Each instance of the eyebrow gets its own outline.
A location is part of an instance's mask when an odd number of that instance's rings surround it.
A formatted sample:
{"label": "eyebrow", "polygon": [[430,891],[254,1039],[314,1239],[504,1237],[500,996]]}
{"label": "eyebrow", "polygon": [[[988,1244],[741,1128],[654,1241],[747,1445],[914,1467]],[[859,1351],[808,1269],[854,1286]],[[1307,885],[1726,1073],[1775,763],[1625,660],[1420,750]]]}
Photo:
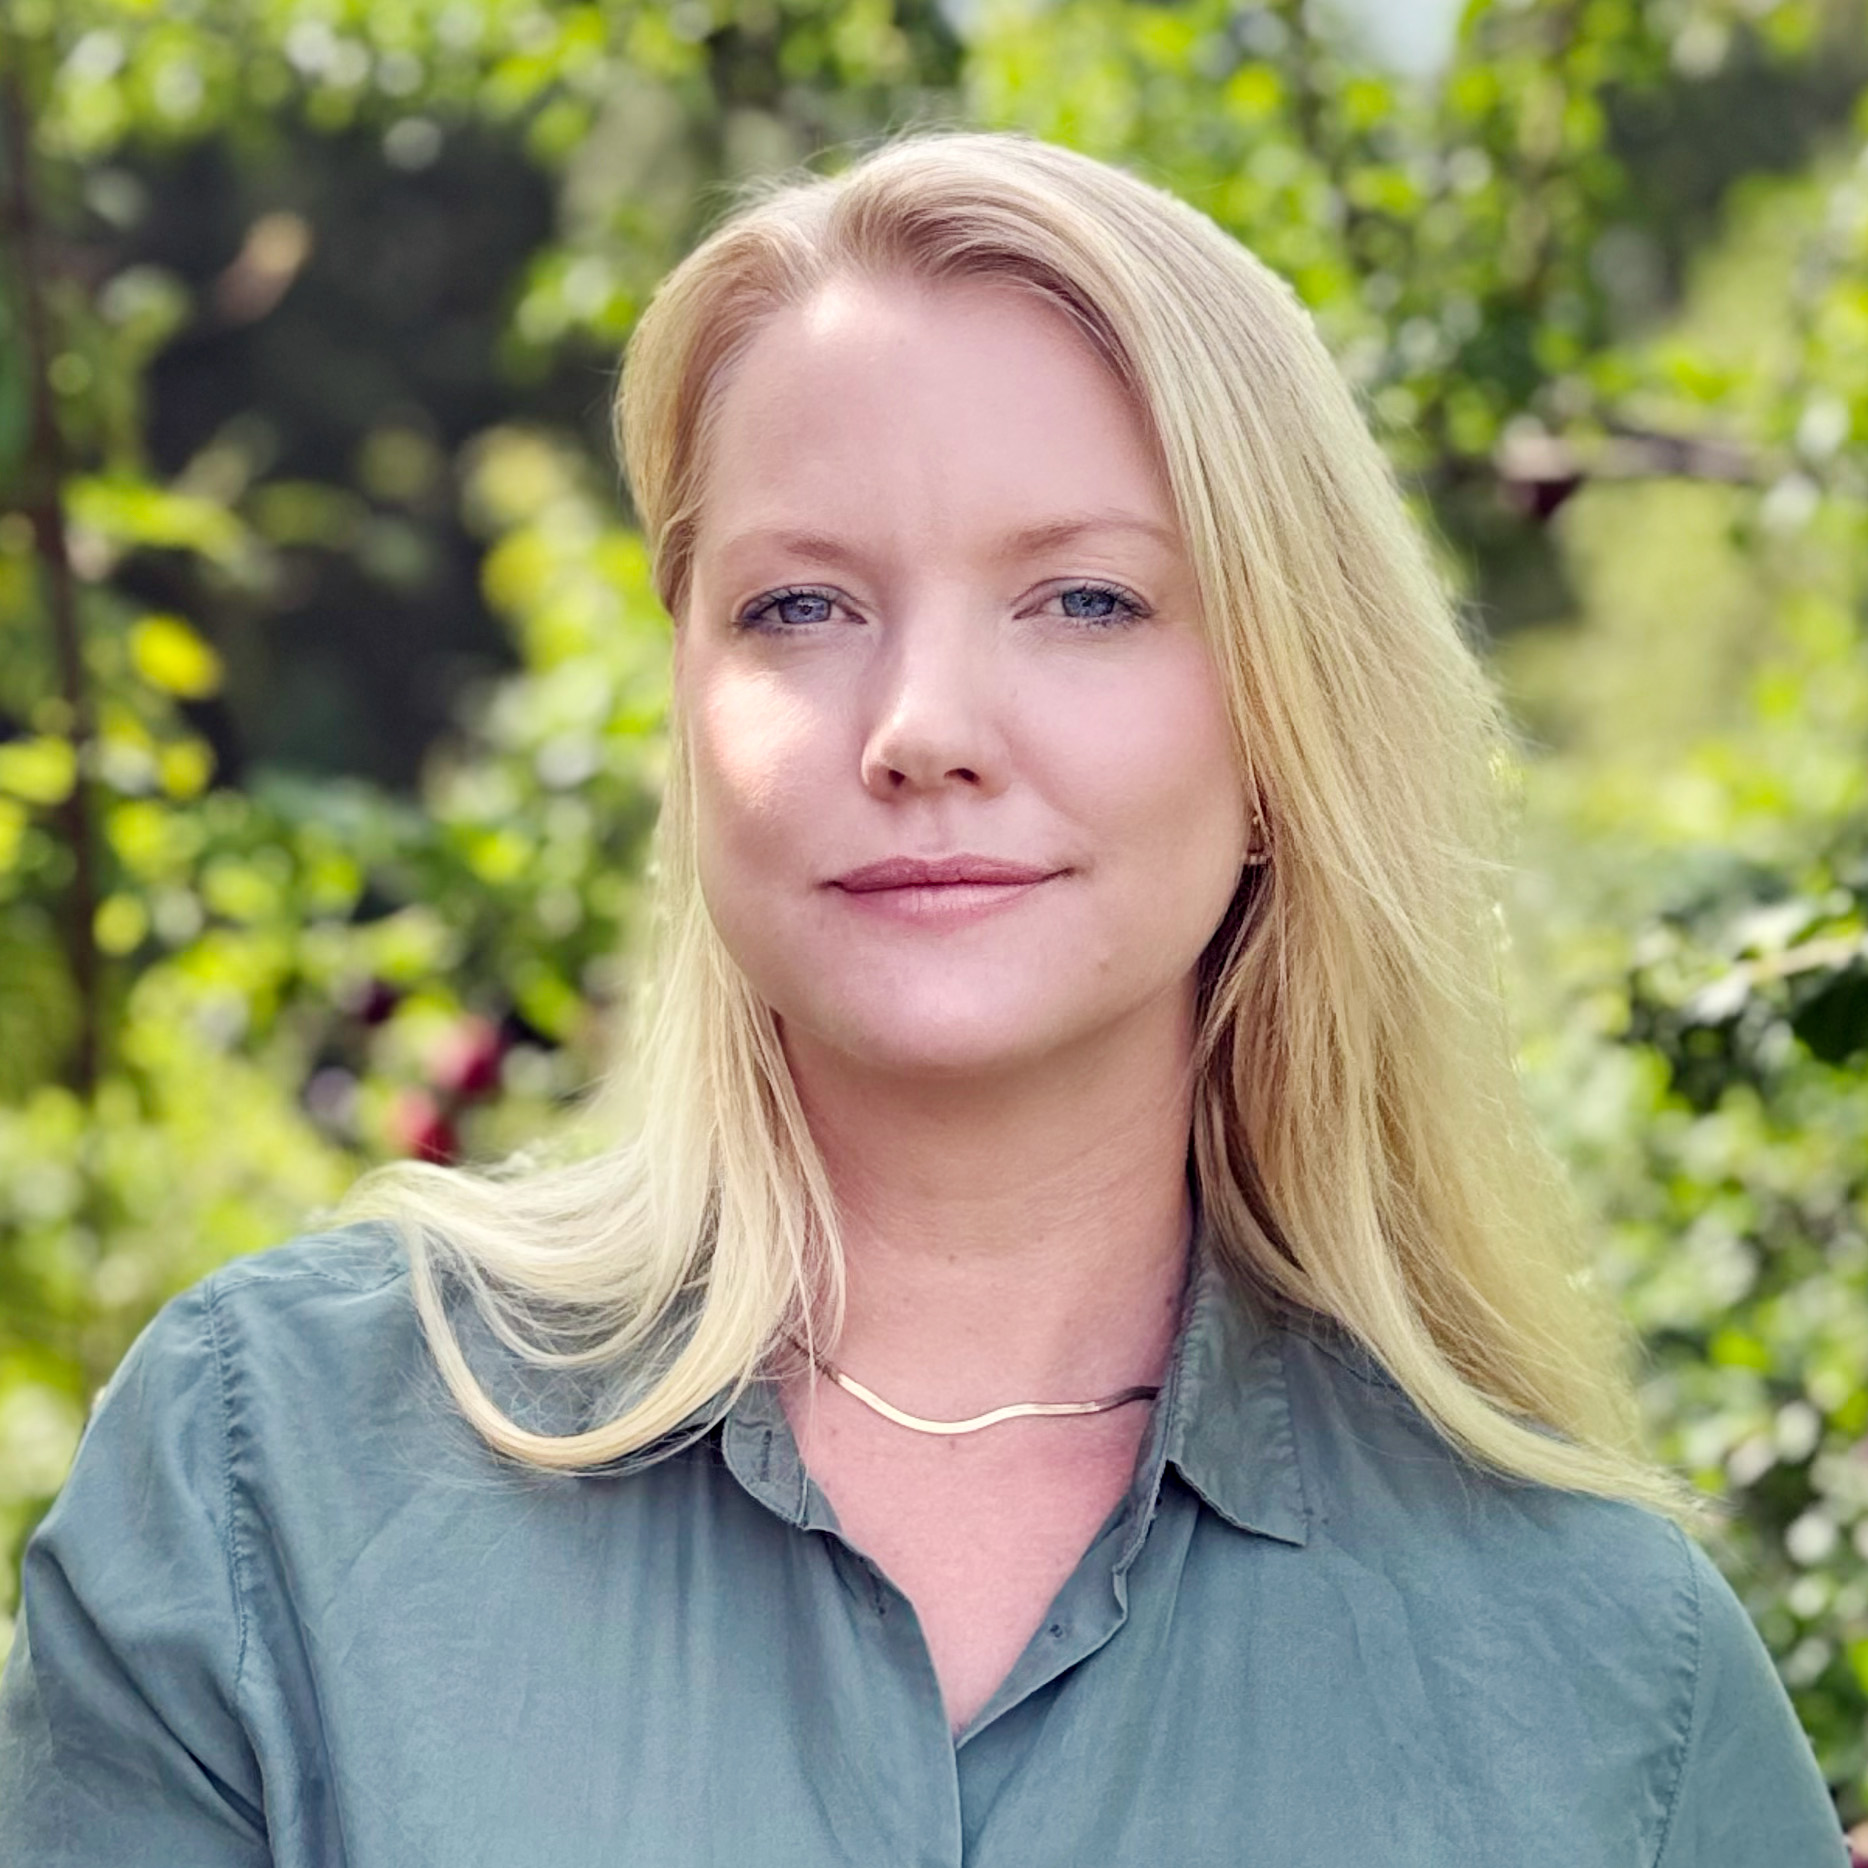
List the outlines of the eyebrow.
{"label": "eyebrow", "polygon": [[[1123,532],[1143,536],[1172,551],[1180,548],[1180,538],[1173,529],[1136,514],[1120,511],[1105,511],[1066,516],[1014,530],[1000,538],[993,555],[1001,561],[1009,561],[1068,546],[1096,533]],[[728,539],[722,547],[723,556],[749,549],[766,548],[847,568],[861,568],[867,557],[861,549],[832,534],[782,528],[754,529]]]}

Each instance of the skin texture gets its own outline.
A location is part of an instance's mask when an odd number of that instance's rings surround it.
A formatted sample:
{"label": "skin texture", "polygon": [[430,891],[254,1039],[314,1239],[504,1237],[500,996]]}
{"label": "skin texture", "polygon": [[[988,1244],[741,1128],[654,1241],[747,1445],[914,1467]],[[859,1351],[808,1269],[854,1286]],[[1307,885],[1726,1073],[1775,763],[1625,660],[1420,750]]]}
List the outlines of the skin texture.
{"label": "skin texture", "polygon": [[[897,1405],[934,1418],[967,1415],[1012,1400],[1081,1399],[1160,1377],[1173,1338],[1190,1224],[1185,1181],[1197,961],[1239,885],[1250,825],[1223,696],[1202,633],[1194,578],[1148,430],[1111,374],[1060,311],[1003,284],[843,281],[767,323],[721,390],[688,607],[677,636],[677,692],[695,775],[702,889],[724,941],[778,1017],[789,1062],[844,1213],[850,1299],[836,1360]],[[806,1460],[850,1537],[914,1602],[956,1730],[988,1700],[1130,1479],[1146,1408],[1074,1420],[1013,1422],[968,1439],[931,1440],[879,1419],[830,1384],[801,1380],[786,1399]],[[1032,880],[855,890],[853,872],[890,859],[959,855],[1020,865]]]}

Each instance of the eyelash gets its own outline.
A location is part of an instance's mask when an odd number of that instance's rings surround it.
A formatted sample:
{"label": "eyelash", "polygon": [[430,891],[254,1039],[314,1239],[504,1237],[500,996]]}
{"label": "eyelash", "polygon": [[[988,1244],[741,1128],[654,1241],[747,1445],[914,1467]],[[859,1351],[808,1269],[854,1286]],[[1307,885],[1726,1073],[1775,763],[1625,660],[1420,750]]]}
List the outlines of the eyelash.
{"label": "eyelash", "polygon": [[[783,633],[813,626],[808,624],[784,624],[769,620],[774,609],[796,598],[818,598],[834,607],[843,601],[837,592],[824,587],[790,586],[769,592],[750,603],[737,618],[738,628]],[[1067,585],[1052,594],[1057,600],[1079,592],[1113,599],[1119,610],[1110,616],[1065,618],[1090,629],[1110,629],[1147,618],[1151,613],[1141,600],[1119,586],[1094,580],[1086,580]]]}
{"label": "eyelash", "polygon": [[1112,598],[1118,607],[1118,613],[1103,617],[1083,617],[1067,619],[1092,628],[1110,629],[1145,619],[1151,613],[1141,600],[1119,586],[1091,580],[1071,584],[1053,594],[1060,599],[1071,594],[1084,593]]}
{"label": "eyelash", "polygon": [[755,599],[740,614],[736,622],[742,628],[777,633],[809,626],[771,622],[767,620],[770,612],[790,600],[809,597],[820,599],[834,606],[842,601],[837,592],[825,588],[805,586],[792,586],[775,590]]}

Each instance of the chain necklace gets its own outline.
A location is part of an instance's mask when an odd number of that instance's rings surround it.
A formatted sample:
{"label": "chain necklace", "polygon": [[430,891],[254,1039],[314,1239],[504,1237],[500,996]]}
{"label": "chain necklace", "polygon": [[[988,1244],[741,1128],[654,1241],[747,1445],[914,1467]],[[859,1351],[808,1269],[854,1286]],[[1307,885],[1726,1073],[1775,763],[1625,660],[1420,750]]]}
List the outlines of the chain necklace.
{"label": "chain necklace", "polygon": [[1159,1386],[1131,1386],[1101,1399],[1077,1402],[1008,1404],[961,1420],[932,1420],[896,1408],[842,1370],[827,1362],[818,1362],[819,1372],[873,1411],[900,1426],[921,1433],[945,1436],[970,1434],[1015,1418],[1093,1415],[1105,1412],[1139,1401],[1152,1401],[1160,1394]]}

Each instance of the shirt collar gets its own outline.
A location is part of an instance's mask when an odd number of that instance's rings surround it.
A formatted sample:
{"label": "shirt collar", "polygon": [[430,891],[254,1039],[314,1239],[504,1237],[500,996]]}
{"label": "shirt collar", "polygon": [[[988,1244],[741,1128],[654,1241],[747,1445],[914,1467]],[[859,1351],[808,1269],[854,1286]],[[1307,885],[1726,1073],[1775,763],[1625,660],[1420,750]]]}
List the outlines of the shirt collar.
{"label": "shirt collar", "polygon": [[[1300,1546],[1307,1542],[1308,1516],[1286,1382],[1283,1336],[1263,1304],[1220,1264],[1204,1237],[1194,1252],[1184,1319],[1158,1406],[1164,1413],[1159,1453],[1206,1505],[1234,1527]],[[835,1514],[803,1466],[773,1383],[755,1380],[729,1411],[720,1435],[721,1454],[743,1489],[787,1522],[805,1529],[835,1529]]]}
{"label": "shirt collar", "polygon": [[1202,1238],[1194,1253],[1186,1317],[1160,1405],[1167,1409],[1165,1458],[1208,1507],[1237,1528],[1301,1546],[1308,1540],[1308,1515],[1286,1377],[1283,1334],[1264,1304],[1221,1264],[1209,1239]]}
{"label": "shirt collar", "polygon": [[720,1448],[726,1464],[744,1490],[786,1522],[803,1529],[836,1529],[835,1518],[825,1497],[805,1469],[774,1381],[760,1379],[750,1383],[729,1411],[720,1429]]}

